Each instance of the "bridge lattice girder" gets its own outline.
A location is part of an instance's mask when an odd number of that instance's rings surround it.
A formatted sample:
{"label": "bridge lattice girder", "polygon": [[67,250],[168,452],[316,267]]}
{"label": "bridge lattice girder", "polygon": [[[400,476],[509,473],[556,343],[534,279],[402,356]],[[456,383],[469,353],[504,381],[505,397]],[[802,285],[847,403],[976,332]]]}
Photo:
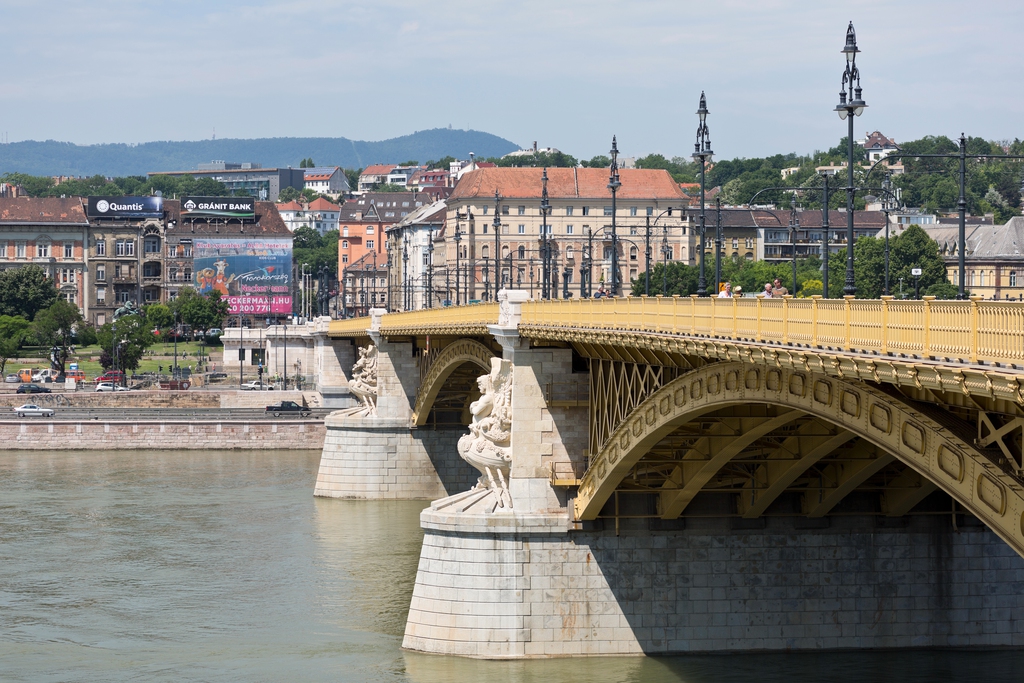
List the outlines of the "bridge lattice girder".
{"label": "bridge lattice girder", "polygon": [[[759,439],[766,453],[742,465],[746,473],[740,478],[726,476],[715,485],[740,493],[739,513],[749,516],[761,515],[779,494],[821,460],[857,437],[840,460],[826,463],[808,476],[820,484],[820,492],[809,486],[803,493],[804,512],[818,516],[826,514],[842,497],[895,460],[908,468],[888,481],[881,495],[883,510],[890,515],[904,514],[936,488],[941,488],[1024,556],[1024,489],[1019,478],[998,463],[999,450],[982,450],[951,421],[941,420],[913,402],[861,382],[846,381],[816,373],[734,362],[712,364],[684,373],[652,393],[627,416],[591,458],[574,504],[577,520],[595,519],[611,496],[653,447],[686,424],[722,415],[722,420],[694,433],[694,439],[661,485],[659,513],[668,519],[680,515],[698,492],[714,488],[711,481]],[[730,411],[739,415],[752,406],[767,406],[761,416],[729,418]]]}

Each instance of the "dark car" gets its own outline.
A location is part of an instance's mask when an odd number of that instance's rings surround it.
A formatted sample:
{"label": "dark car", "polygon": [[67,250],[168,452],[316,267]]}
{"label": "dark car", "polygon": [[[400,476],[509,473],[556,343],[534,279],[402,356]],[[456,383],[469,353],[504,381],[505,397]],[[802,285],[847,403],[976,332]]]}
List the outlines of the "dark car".
{"label": "dark car", "polygon": [[19,394],[48,393],[52,393],[50,388],[34,384],[23,384],[18,387],[16,393]]}
{"label": "dark car", "polygon": [[298,413],[303,417],[311,415],[311,410],[306,406],[301,405],[293,401],[282,401],[279,403],[266,406],[266,413],[272,413],[275,417],[279,417],[283,413]]}

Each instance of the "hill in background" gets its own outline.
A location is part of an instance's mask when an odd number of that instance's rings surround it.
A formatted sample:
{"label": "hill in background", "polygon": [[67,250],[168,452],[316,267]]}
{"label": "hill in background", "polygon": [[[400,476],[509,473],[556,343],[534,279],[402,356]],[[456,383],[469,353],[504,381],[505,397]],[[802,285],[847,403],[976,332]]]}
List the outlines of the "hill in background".
{"label": "hill in background", "polygon": [[497,157],[519,149],[519,145],[485,132],[447,129],[433,129],[383,141],[358,141],[345,138],[278,138],[148,142],[136,145],[120,144],[79,145],[56,141],[25,141],[0,145],[0,173],[17,172],[33,175],[89,176],[99,174],[110,177],[137,175],[158,171],[196,170],[199,164],[217,160],[260,163],[264,168],[298,166],[303,159],[312,158],[317,165],[362,168],[373,163],[399,163],[409,160],[424,162],[448,156],[464,159],[473,151],[478,158]]}

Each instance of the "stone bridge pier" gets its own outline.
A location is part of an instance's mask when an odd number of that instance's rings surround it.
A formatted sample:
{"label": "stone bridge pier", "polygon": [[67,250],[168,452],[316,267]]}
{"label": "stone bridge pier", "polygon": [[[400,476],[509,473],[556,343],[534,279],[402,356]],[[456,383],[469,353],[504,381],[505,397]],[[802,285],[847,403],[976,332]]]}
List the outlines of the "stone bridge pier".
{"label": "stone bridge pier", "polygon": [[[565,322],[568,305],[526,301],[522,293],[502,291],[499,305],[373,316],[364,330],[345,320],[334,342],[359,351],[348,384],[364,405],[330,415],[315,495],[363,498],[430,498],[421,516],[424,539],[402,647],[422,652],[488,658],[915,647],[1024,647],[1024,373],[997,368],[947,367],[894,356],[861,358],[845,351],[812,353],[756,341],[745,346],[676,334],[679,316],[665,317],[674,335],[573,328]],[[612,321],[646,302],[579,302]],[[739,305],[708,300],[709,308]]]}

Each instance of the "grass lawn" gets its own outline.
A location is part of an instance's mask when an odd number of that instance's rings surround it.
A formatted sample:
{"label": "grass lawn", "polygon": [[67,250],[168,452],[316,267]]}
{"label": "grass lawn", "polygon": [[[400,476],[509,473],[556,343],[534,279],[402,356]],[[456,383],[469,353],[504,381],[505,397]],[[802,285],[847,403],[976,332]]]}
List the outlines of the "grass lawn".
{"label": "grass lawn", "polygon": [[[157,343],[148,348],[140,362],[137,373],[158,372],[161,365],[165,374],[173,364],[175,345],[171,343]],[[104,372],[98,360],[102,351],[98,345],[83,347],[76,347],[76,352],[69,357],[68,363],[77,362],[79,369],[85,372],[87,378],[91,380]],[[48,367],[48,352],[43,348],[30,347],[22,349],[22,358],[13,358],[8,360],[6,368],[8,373],[16,371],[23,367],[40,368]],[[178,342],[177,347],[179,367],[195,366],[200,344],[196,342]],[[208,364],[216,363],[219,369],[222,364],[222,346],[203,345]]]}

